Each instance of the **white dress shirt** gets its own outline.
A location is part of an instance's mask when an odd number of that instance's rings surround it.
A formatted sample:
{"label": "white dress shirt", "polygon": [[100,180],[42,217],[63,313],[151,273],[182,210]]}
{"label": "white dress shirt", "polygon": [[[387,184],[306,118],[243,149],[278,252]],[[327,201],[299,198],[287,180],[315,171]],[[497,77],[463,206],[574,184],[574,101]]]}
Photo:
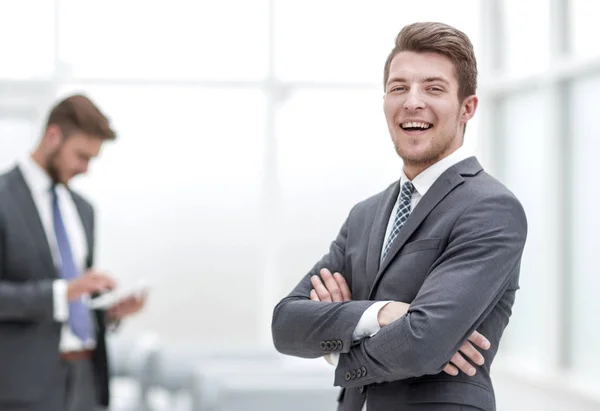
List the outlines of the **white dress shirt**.
{"label": "white dress shirt", "polygon": [[[30,190],[47,238],[54,263],[59,271],[61,259],[53,225],[52,196],[51,191],[52,181],[48,173],[34,161],[31,156],[27,155],[19,160],[18,165]],[[64,185],[58,183],[56,190],[61,214],[68,236],[76,268],[82,274],[85,269],[85,263],[89,248],[82,221],[72,197]],[[76,336],[72,332],[67,322],[69,314],[67,295],[67,281],[63,279],[56,279],[53,284],[53,297],[54,319],[63,324],[60,342],[60,352],[81,350],[95,347],[95,341],[88,341],[84,343]]]}
{"label": "white dress shirt", "polygon": [[[415,188],[411,198],[411,214],[421,199],[433,185],[438,178],[449,168],[469,157],[470,155],[464,147],[460,148],[438,162],[430,166],[419,174],[411,181]],[[356,342],[363,338],[373,337],[380,329],[378,321],[378,313],[389,301],[377,301],[364,311],[353,333],[353,341]],[[399,197],[395,203],[389,219],[384,240],[388,238],[392,230],[397,210],[399,206]],[[339,359],[339,353],[330,353],[330,359],[334,366],[337,366]],[[401,177],[399,182],[401,190],[404,183],[410,181],[402,170]],[[366,410],[366,401],[363,407],[363,411]],[[383,241],[384,248],[387,241]]]}

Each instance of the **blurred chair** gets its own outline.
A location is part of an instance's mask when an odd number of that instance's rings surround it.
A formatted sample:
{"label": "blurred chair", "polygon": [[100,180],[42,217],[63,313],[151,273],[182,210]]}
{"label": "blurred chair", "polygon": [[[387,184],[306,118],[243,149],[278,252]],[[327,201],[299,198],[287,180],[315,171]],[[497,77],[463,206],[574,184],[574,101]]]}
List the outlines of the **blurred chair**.
{"label": "blurred chair", "polygon": [[147,386],[144,394],[150,399],[146,402],[160,404],[170,410],[189,409],[191,401],[199,395],[195,391],[197,387],[196,382],[196,370],[220,364],[227,364],[234,367],[238,367],[248,362],[271,363],[278,361],[277,353],[273,350],[229,349],[202,348],[192,346],[170,345],[163,346],[157,351],[151,372],[147,379]]}
{"label": "blurred chair", "polygon": [[112,335],[107,342],[110,365],[111,385],[111,402],[110,411],[148,411],[152,410],[148,401],[148,396],[149,376],[154,374],[159,346],[158,337],[154,334],[148,333],[136,339]]}
{"label": "blurred chair", "polygon": [[247,361],[238,363],[219,363],[205,364],[196,368],[194,375],[195,387],[192,391],[192,410],[197,411],[236,411],[240,410],[255,411],[302,411],[306,410],[317,411],[329,411],[335,407],[338,389],[334,387],[332,369],[325,367],[287,367],[280,361],[276,363]]}

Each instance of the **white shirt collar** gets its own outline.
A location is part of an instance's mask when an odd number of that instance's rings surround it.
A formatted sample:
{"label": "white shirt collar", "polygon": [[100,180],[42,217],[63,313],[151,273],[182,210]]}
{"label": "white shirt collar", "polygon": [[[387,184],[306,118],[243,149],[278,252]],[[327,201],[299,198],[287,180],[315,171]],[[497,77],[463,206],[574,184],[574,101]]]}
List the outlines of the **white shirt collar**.
{"label": "white shirt collar", "polygon": [[[424,196],[428,190],[432,187],[435,182],[447,169],[471,156],[471,154],[462,146],[461,146],[451,154],[424,170],[411,181],[414,186],[416,191],[422,196]],[[400,187],[409,180],[402,169],[400,183]]]}
{"label": "white shirt collar", "polygon": [[[46,170],[44,170],[29,154],[19,158],[18,165],[29,188],[35,194],[48,194],[53,183],[53,182]],[[58,184],[56,188],[60,191],[64,190],[63,184]]]}

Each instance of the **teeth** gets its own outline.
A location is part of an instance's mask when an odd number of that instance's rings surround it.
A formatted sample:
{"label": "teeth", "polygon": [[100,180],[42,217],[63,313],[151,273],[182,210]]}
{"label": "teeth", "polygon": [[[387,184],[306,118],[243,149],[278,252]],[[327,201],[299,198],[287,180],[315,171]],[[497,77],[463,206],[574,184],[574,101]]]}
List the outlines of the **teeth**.
{"label": "teeth", "polygon": [[429,128],[429,124],[428,123],[416,122],[409,122],[405,123],[402,123],[402,127],[405,128],[420,128],[425,129]]}

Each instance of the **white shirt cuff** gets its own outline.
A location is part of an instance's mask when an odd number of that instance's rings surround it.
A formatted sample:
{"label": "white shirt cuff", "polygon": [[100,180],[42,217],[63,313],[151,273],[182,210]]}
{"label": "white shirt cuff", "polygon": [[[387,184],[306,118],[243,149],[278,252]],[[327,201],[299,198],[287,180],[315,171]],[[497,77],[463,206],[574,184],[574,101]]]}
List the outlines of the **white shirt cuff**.
{"label": "white shirt cuff", "polygon": [[339,353],[330,353],[329,356],[331,365],[332,365],[335,367],[337,367],[339,360]]}
{"label": "white shirt cuff", "polygon": [[55,280],[53,283],[53,299],[54,317],[55,321],[60,322],[66,322],[68,319],[68,315],[67,286],[67,280]]}
{"label": "white shirt cuff", "polygon": [[361,317],[353,333],[353,343],[367,337],[371,337],[377,333],[381,328],[378,321],[378,314],[381,309],[391,301],[380,301],[373,304],[368,308],[365,311]]}

